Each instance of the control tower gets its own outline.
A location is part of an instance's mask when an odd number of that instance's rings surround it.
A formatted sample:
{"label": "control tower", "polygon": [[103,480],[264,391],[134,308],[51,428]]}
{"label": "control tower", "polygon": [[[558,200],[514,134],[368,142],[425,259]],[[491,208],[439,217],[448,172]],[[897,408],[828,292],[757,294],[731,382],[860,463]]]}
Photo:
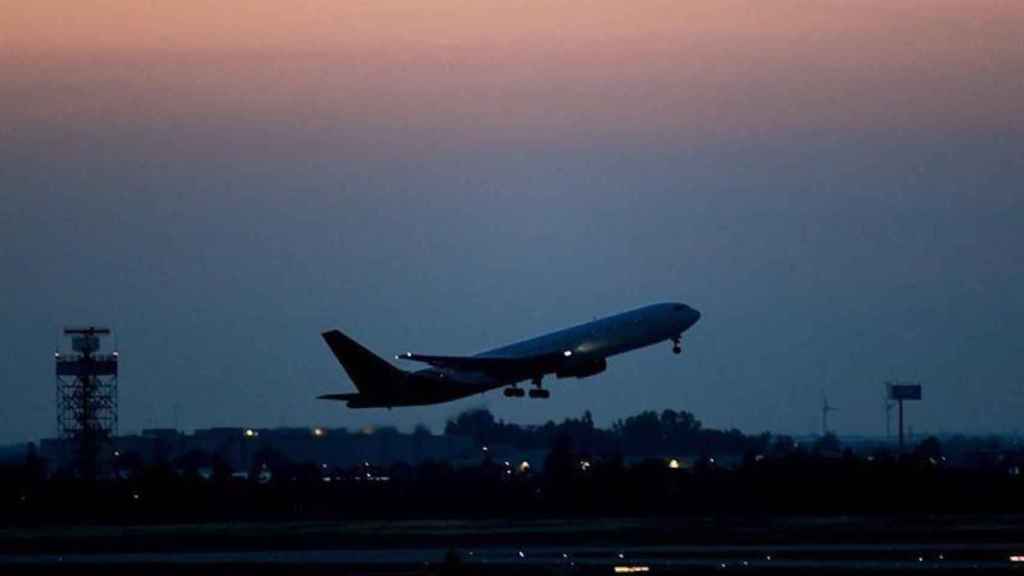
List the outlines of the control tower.
{"label": "control tower", "polygon": [[63,330],[64,337],[70,340],[72,352],[55,352],[57,417],[58,433],[67,448],[71,450],[72,462],[79,476],[84,479],[94,479],[98,473],[101,453],[117,432],[118,416],[118,352],[101,353],[101,339],[111,334],[110,328],[86,327],[68,327]]}

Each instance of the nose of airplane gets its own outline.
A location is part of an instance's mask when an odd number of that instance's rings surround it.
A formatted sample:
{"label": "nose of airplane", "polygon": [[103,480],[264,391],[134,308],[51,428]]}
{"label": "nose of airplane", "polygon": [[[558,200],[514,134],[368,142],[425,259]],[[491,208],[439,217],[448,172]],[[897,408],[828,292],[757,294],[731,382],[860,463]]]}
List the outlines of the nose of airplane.
{"label": "nose of airplane", "polygon": [[701,317],[701,313],[692,307],[681,303],[678,303],[673,306],[678,315],[677,317],[683,326],[683,331],[694,325]]}

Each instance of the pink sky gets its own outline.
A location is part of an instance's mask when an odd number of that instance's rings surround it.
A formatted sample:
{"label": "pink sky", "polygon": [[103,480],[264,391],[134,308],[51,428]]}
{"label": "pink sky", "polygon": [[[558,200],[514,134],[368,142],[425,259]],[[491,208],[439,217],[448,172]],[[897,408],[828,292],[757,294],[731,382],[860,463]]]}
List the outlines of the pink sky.
{"label": "pink sky", "polygon": [[584,139],[599,137],[740,137],[806,130],[1020,130],[1024,109],[1024,3],[1011,1],[801,1],[632,2],[610,1],[432,2],[144,2],[109,1],[6,3],[0,25],[1,104],[3,117],[29,122],[108,121],[168,123],[212,120],[262,120],[288,123],[298,130],[346,123],[459,140]]}

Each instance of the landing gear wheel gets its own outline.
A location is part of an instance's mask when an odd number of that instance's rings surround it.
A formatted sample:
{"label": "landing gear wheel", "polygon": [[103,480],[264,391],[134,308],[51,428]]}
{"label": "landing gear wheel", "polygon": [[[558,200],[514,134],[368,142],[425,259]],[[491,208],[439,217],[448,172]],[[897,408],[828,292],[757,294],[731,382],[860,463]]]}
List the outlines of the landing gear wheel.
{"label": "landing gear wheel", "polygon": [[542,388],[542,381],[543,375],[539,375],[532,378],[531,383],[537,388],[529,390],[529,396],[532,398],[549,398],[550,394],[549,391]]}
{"label": "landing gear wheel", "polygon": [[673,338],[673,346],[672,350],[674,354],[680,354],[682,350],[681,347],[680,343],[680,339],[680,337]]}

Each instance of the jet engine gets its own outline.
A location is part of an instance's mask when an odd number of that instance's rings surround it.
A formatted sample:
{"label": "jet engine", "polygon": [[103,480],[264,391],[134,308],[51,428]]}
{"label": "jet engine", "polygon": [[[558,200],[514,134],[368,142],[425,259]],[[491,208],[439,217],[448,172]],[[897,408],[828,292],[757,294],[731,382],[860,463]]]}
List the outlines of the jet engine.
{"label": "jet engine", "polygon": [[598,374],[605,371],[607,367],[606,359],[602,358],[592,359],[582,359],[582,358],[565,364],[555,372],[556,378],[568,378],[573,377],[578,378],[582,378]]}

